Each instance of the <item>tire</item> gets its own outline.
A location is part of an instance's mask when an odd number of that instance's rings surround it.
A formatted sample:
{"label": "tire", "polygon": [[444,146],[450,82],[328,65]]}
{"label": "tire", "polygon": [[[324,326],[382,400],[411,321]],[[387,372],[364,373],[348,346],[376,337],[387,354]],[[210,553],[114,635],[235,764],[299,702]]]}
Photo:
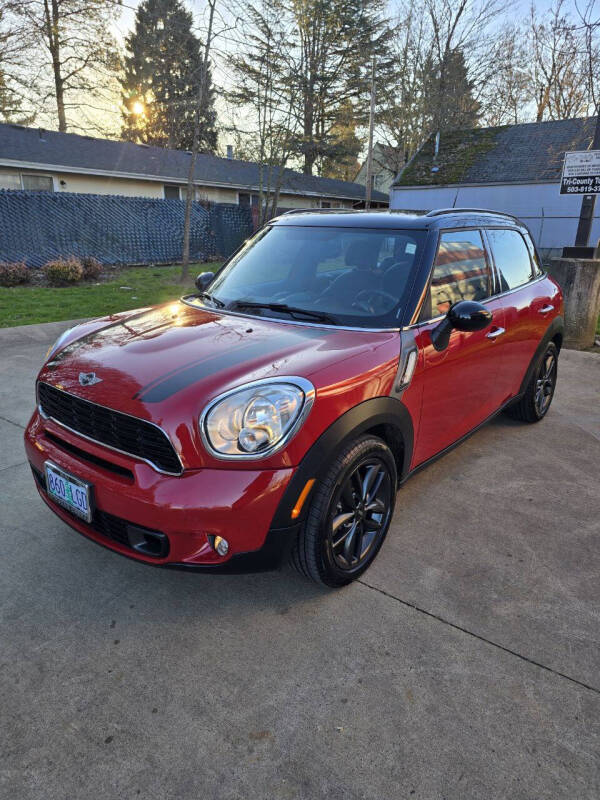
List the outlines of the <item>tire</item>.
{"label": "tire", "polygon": [[397,486],[397,472],[394,458],[388,446],[378,437],[365,435],[351,442],[340,451],[322,479],[318,483],[308,509],[307,516],[292,550],[291,561],[299,572],[317,583],[330,587],[341,587],[357,579],[370,565],[376,556],[387,534],[394,510]]}
{"label": "tire", "polygon": [[523,396],[514,404],[507,408],[505,413],[510,417],[517,420],[530,423],[538,422],[545,417],[550,407],[555,391],[557,376],[558,350],[554,343],[550,342],[535,367],[531,379]]}

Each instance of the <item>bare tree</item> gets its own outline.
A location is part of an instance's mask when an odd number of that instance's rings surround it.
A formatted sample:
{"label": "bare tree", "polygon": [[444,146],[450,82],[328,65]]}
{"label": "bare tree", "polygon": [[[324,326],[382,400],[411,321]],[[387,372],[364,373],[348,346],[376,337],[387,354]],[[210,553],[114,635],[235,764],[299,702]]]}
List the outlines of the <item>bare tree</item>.
{"label": "bare tree", "polygon": [[244,18],[247,46],[239,52],[229,56],[228,64],[235,79],[234,86],[228,93],[228,100],[246,112],[242,114],[245,139],[253,141],[252,156],[259,163],[258,220],[259,224],[273,216],[277,209],[284,171],[294,150],[298,128],[295,114],[300,90],[292,79],[296,66],[294,59],[293,31],[280,3],[275,0],[263,0],[248,7]]}
{"label": "bare tree", "polygon": [[456,61],[456,53],[460,53],[468,59],[468,77],[473,86],[482,84],[482,76],[489,72],[490,52],[490,44],[494,38],[492,26],[506,11],[510,4],[507,0],[425,0],[425,6],[432,30],[433,53],[436,67],[435,96],[432,100],[435,106],[433,113],[433,130],[439,130],[445,127],[444,122],[452,113],[452,99],[449,90],[452,72]]}
{"label": "bare tree", "polygon": [[77,128],[77,120],[70,122],[68,112],[69,107],[75,107],[79,113],[83,105],[94,105],[106,86],[107,79],[118,67],[118,54],[110,25],[116,17],[119,0],[22,0],[18,5],[18,12],[24,24],[26,38],[24,44],[30,48],[31,63],[39,66],[41,79],[48,77],[47,86],[41,97],[42,109],[50,99],[55,105],[59,131],[64,132],[73,124]]}
{"label": "bare tree", "polygon": [[432,47],[431,32],[426,15],[417,13],[416,0],[410,0],[407,4],[401,7],[393,29],[394,33],[391,48],[396,70],[396,78],[392,81],[378,81],[377,94],[379,99],[376,132],[376,139],[384,146],[377,151],[377,160],[386,162],[379,164],[396,174],[421,143],[425,132],[429,129],[430,106],[424,85],[425,73],[432,59]]}
{"label": "bare tree", "polygon": [[394,29],[393,52],[396,69],[395,80],[379,89],[380,102],[378,116],[377,139],[383,146],[379,151],[387,161],[386,167],[392,172],[397,173],[426,137],[435,131],[453,127],[471,127],[477,124],[480,115],[486,108],[485,90],[496,67],[497,24],[509,4],[504,0],[427,0],[422,4],[414,0],[400,0]]}
{"label": "bare tree", "polygon": [[528,69],[526,34],[516,26],[508,26],[501,30],[497,38],[492,44],[491,57],[489,62],[490,68],[484,82],[483,90],[480,95],[482,107],[482,118],[486,125],[497,126],[508,124],[515,124],[526,121],[530,115],[531,90]]}
{"label": "bare tree", "polygon": [[585,45],[585,30],[575,24],[566,12],[564,0],[555,0],[554,4],[541,18],[533,5],[530,10],[529,33],[533,58],[530,71],[530,83],[536,106],[536,120],[541,121],[546,118],[553,119],[562,119],[584,115],[589,111],[591,104],[590,90],[593,92],[593,81],[589,81],[588,58]]}
{"label": "bare tree", "polygon": [[600,8],[597,8],[597,0],[588,0],[582,7],[575,1],[575,5],[583,31],[583,39],[585,56],[588,97],[591,107],[597,116],[600,112]]}
{"label": "bare tree", "polygon": [[33,122],[35,115],[29,102],[29,89],[35,81],[35,76],[28,67],[27,60],[24,50],[25,32],[22,19],[18,13],[19,3],[15,0],[0,0],[0,118],[6,121],[17,121],[21,123]]}

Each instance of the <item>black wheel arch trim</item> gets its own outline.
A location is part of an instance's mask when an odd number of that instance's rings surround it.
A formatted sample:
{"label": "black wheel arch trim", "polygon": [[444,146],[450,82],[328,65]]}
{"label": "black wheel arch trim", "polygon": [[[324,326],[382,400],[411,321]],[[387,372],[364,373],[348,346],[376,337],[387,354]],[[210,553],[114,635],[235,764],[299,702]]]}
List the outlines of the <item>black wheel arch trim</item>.
{"label": "black wheel arch trim", "polygon": [[[335,454],[350,441],[370,430],[386,426],[401,439],[402,449],[394,453],[395,457],[400,460],[398,467],[398,477],[399,483],[403,481],[408,473],[412,455],[414,432],[412,418],[406,406],[398,399],[388,396],[383,396],[364,401],[347,411],[326,429],[307,452],[294,473],[285,491],[272,521],[272,528],[285,528],[292,523],[291,513],[306,482],[313,478],[317,481],[322,477]],[[310,501],[310,493],[297,521],[303,520]],[[394,450],[390,441],[386,443]]]}
{"label": "black wheel arch trim", "polygon": [[564,336],[564,320],[562,316],[557,316],[552,320],[538,346],[523,378],[516,400],[520,399],[526,391],[540,358],[550,342],[558,335]]}

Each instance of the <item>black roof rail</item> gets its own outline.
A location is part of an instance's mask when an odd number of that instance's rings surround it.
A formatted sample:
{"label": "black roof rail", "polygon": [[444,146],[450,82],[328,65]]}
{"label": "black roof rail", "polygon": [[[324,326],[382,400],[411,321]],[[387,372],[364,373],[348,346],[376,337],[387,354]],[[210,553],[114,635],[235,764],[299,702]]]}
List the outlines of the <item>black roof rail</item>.
{"label": "black roof rail", "polygon": [[476,208],[465,208],[458,207],[454,208],[433,209],[426,214],[427,217],[433,217],[448,214],[472,213],[489,214],[491,215],[505,217],[516,220],[522,225],[521,221],[514,215],[508,213],[488,209]]}
{"label": "black roof rail", "polygon": [[335,212],[339,213],[350,212],[357,210],[353,209],[339,207],[337,208],[303,208],[291,209],[282,213],[282,214],[276,216],[284,216],[302,213],[328,213]]}

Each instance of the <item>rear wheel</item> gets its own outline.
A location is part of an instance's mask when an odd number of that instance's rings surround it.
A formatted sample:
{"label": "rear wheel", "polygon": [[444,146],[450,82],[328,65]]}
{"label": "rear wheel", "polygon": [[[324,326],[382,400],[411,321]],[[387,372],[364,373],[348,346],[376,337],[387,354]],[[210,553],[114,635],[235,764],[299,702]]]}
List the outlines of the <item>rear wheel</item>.
{"label": "rear wheel", "polygon": [[301,573],[319,583],[333,587],[346,585],[361,575],[373,561],[387,534],[394,509],[397,484],[396,465],[391,451],[381,439],[366,435],[346,446],[335,459],[324,478],[319,482],[292,554],[292,562]]}
{"label": "rear wheel", "polygon": [[548,345],[534,371],[525,393],[519,401],[507,409],[506,413],[511,417],[518,420],[528,422],[538,422],[547,414],[553,398],[556,385],[557,375],[558,351],[555,345],[551,341]]}

